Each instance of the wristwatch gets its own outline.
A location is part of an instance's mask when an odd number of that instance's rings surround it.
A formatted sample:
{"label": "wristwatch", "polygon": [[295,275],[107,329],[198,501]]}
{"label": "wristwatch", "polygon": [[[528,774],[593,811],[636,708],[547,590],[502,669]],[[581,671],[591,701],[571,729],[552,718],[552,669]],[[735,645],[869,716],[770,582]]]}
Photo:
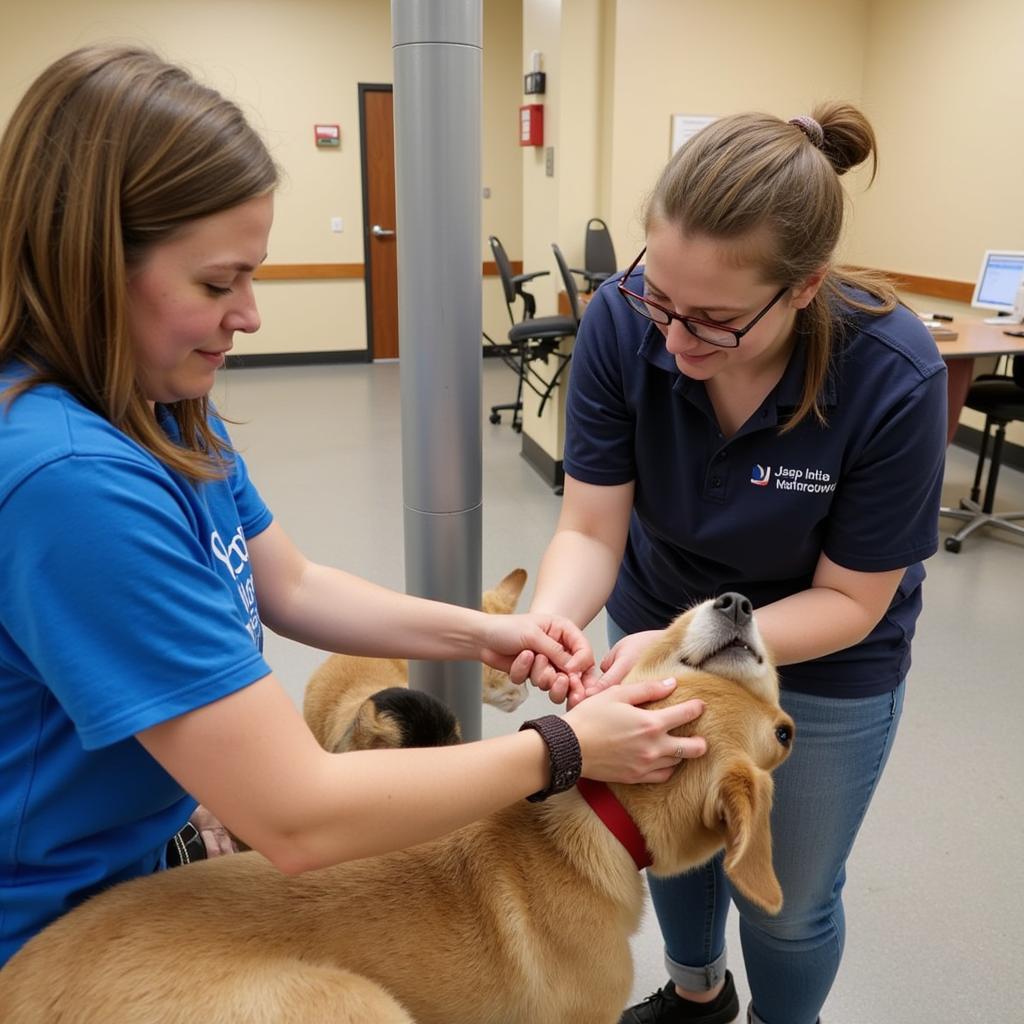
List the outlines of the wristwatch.
{"label": "wristwatch", "polygon": [[575,785],[580,776],[582,768],[582,752],[576,735],[571,727],[562,717],[555,715],[549,715],[536,719],[527,721],[522,724],[519,731],[532,728],[540,734],[548,748],[550,761],[550,782],[547,788],[526,797],[530,802],[540,802],[554,794],[566,791]]}

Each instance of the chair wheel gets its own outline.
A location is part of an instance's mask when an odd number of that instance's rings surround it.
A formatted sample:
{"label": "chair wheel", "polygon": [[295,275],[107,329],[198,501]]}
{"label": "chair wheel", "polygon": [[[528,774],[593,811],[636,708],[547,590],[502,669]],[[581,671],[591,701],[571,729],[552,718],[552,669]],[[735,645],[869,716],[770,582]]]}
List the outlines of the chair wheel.
{"label": "chair wheel", "polygon": [[513,430],[517,433],[522,433],[522,424],[517,423],[513,425]]}
{"label": "chair wheel", "polygon": [[949,537],[945,539],[944,544],[946,550],[953,553],[959,553],[961,549],[962,543],[960,540],[954,537]]}
{"label": "chair wheel", "polygon": [[492,412],[489,417],[490,424],[499,424],[501,421],[500,413]]}

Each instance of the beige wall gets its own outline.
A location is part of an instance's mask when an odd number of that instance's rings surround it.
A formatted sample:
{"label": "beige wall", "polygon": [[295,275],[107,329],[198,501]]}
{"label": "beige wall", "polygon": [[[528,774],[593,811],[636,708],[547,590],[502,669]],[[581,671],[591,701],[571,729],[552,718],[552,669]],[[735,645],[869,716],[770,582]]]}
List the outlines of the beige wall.
{"label": "beige wall", "polygon": [[[546,73],[547,91],[544,96],[520,96],[519,103],[542,103],[544,107],[544,147],[521,147],[523,244],[524,272],[553,270],[550,243],[558,240],[556,227],[558,223],[559,185],[563,173],[561,148],[559,144],[559,117],[563,102],[568,102],[571,92],[562,79],[561,59],[562,37],[561,20],[562,0],[523,0],[523,21],[521,73],[528,69],[532,52],[538,49],[542,54],[542,70]],[[540,281],[530,287],[536,297],[538,315],[554,314],[556,307],[556,289]],[[547,177],[545,170],[545,150],[548,146],[555,149],[555,176]]]}
{"label": "beige wall", "polygon": [[[518,114],[522,85],[520,54],[523,12],[520,0],[484,0],[484,13],[482,163],[483,187],[490,189],[491,197],[482,201],[482,259],[492,260],[487,237],[494,234],[501,240],[512,260],[522,259],[523,227],[522,213],[523,191],[522,165],[518,140]],[[483,304],[483,328],[495,342],[504,341],[509,327],[509,318],[499,280],[495,276],[484,279]]]}
{"label": "beige wall", "polygon": [[863,103],[878,135],[880,162],[877,181],[859,203],[848,251],[851,258],[869,265],[928,276],[974,281],[985,248],[1024,249],[1024,62],[1020,59],[1024,32],[1024,4],[1019,0],[897,0],[875,0],[869,7]]}
{"label": "beige wall", "polygon": [[[973,282],[985,248],[1024,249],[1024,131],[1024,65],[1019,56],[1024,33],[1024,4],[1017,0],[977,0],[969,5],[955,0],[874,0],[869,7],[863,104],[878,134],[880,162],[876,183],[858,201],[846,253],[852,262],[927,276]],[[912,308],[944,310],[955,315],[984,316],[966,305],[907,295]],[[1014,423],[1007,431],[1008,440],[1024,445],[1024,426]],[[961,423],[980,429],[984,418],[968,410],[962,414]]]}
{"label": "beige wall", "polygon": [[[364,257],[357,83],[392,82],[390,4],[385,0],[181,0],[175,3],[116,0],[4,0],[0,44],[0,122],[4,121],[27,85],[50,60],[78,45],[103,39],[148,44],[238,101],[264,138],[284,171],[269,252],[270,263],[362,263]],[[521,174],[514,116],[521,86],[519,65],[521,9],[513,0],[484,0],[483,182],[492,189],[492,198],[483,202],[483,232],[502,235],[513,258],[521,256]],[[238,350],[254,353],[362,349],[366,343],[364,284],[359,279],[309,282],[262,282],[257,285],[263,320],[263,330],[239,343]],[[485,329],[499,333],[507,329],[507,316],[495,279],[485,283]],[[342,144],[339,150],[316,149],[312,137],[315,122],[341,123]],[[330,218],[343,217],[343,233],[330,232]]]}
{"label": "beige wall", "polygon": [[[570,266],[582,266],[584,223],[600,212],[604,159],[609,150],[607,103],[610,92],[605,76],[606,35],[610,25],[606,10],[614,6],[606,0],[525,0],[522,69],[529,69],[532,50],[540,50],[548,87],[544,97],[544,146],[522,148],[523,189],[523,270],[550,272],[531,286],[539,315],[555,314],[563,285],[551,247],[553,242],[560,246]],[[523,432],[556,460],[562,456],[566,373],[541,417],[538,413],[540,399],[528,391],[524,400]],[[536,372],[547,378],[554,373],[557,363],[535,363]],[[554,176],[547,176],[545,153],[550,147],[554,152]],[[520,102],[537,102],[537,96],[521,98]],[[562,349],[572,349],[569,341]]]}
{"label": "beige wall", "polygon": [[830,97],[861,99],[867,0],[775,0],[771,4],[748,0],[618,0],[616,21],[615,92],[611,113],[613,136],[609,220],[621,263],[642,247],[641,209],[669,154],[671,114],[718,115],[760,109],[786,117],[808,112],[815,100]]}

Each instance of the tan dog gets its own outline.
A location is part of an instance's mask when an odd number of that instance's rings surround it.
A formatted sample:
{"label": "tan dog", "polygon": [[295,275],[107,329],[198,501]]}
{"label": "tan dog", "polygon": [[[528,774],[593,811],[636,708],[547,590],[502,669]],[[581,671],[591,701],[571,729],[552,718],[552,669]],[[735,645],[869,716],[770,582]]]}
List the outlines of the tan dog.
{"label": "tan dog", "polygon": [[[303,711],[306,720],[321,746],[328,750],[338,752],[351,747],[409,746],[420,745],[396,734],[394,718],[384,722],[367,715],[357,718],[356,710],[370,694],[387,688],[408,686],[408,662],[401,659],[384,659],[335,654],[327,658],[312,675],[305,689]],[[514,684],[506,674],[483,665],[482,680],[482,701],[503,711],[515,711],[527,696],[527,686]],[[482,611],[494,614],[512,614],[527,580],[527,572],[520,568],[512,571],[493,588],[482,594]],[[351,736],[353,728],[361,729],[361,736]]]}
{"label": "tan dog", "polygon": [[[30,941],[0,973],[0,1019],[6,1024],[64,1024],[103,1021],[113,1024],[321,1024],[518,1024],[615,1024],[631,990],[632,968],[628,940],[639,924],[645,889],[632,857],[574,789],[538,804],[522,801],[446,837],[403,851],[288,878],[254,852],[213,859],[118,885],[71,912]],[[744,599],[728,594],[683,614],[633,671],[637,678],[675,673],[680,683],[664,704],[699,696],[707,705],[701,719],[679,731],[707,737],[708,754],[685,764],[666,783],[608,787],[635,821],[659,874],[682,873],[726,848],[725,870],[740,893],[773,912],[781,907],[781,893],[772,868],[769,824],[772,784],[768,772],[787,758],[794,723],[778,706],[776,678]]]}

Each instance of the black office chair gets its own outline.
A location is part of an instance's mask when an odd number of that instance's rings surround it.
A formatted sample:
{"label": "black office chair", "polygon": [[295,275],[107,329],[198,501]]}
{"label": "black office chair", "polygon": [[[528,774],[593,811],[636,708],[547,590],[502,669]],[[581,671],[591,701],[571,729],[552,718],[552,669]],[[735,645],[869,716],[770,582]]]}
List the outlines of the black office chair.
{"label": "black office chair", "polygon": [[579,298],[579,293],[572,270],[568,266],[563,253],[557,244],[552,243],[552,248],[563,283],[570,309],[570,315],[573,321],[573,336],[577,332],[582,313]]}
{"label": "black office chair", "polygon": [[591,292],[617,271],[616,255],[609,230],[604,220],[595,217],[588,221],[585,230],[584,255],[584,268],[572,268],[572,272],[581,276],[586,282],[586,291]]}
{"label": "black office chair", "polygon": [[[501,411],[512,411],[512,428],[517,432],[522,430],[522,398],[525,386],[541,398],[538,416],[542,412],[569,357],[557,351],[562,340],[575,334],[579,315],[535,317],[536,301],[532,294],[524,290],[523,286],[536,278],[548,275],[548,270],[514,276],[502,243],[494,236],[490,236],[489,241],[502,283],[506,303],[512,325],[508,333],[508,345],[497,346],[505,363],[517,373],[515,401],[492,406],[489,419],[493,425],[501,422]],[[558,364],[553,375],[547,378],[533,364],[539,361],[546,365],[552,361]],[[523,318],[517,321],[514,309],[517,298],[523,301]]]}
{"label": "black office chair", "polygon": [[[1012,358],[1009,373],[981,375],[971,384],[965,403],[966,407],[985,414],[986,419],[970,499],[960,499],[959,508],[942,508],[939,513],[966,523],[956,533],[945,539],[945,549],[956,554],[960,550],[964,539],[981,527],[992,526],[1024,536],[1024,527],[1014,521],[1024,519],[1024,512],[994,513],[993,507],[1007,425],[1011,422],[1024,420],[1024,356],[1017,355]],[[990,461],[983,503],[979,505],[983,472],[993,427],[994,431]]]}
{"label": "black office chair", "polygon": [[522,287],[534,279],[548,275],[548,270],[516,275],[512,275],[511,264],[503,245],[496,236],[489,236],[489,242],[500,277],[511,324],[515,327],[516,321],[514,307],[517,297],[523,301],[523,320],[533,318],[535,314],[536,304],[534,296]]}

